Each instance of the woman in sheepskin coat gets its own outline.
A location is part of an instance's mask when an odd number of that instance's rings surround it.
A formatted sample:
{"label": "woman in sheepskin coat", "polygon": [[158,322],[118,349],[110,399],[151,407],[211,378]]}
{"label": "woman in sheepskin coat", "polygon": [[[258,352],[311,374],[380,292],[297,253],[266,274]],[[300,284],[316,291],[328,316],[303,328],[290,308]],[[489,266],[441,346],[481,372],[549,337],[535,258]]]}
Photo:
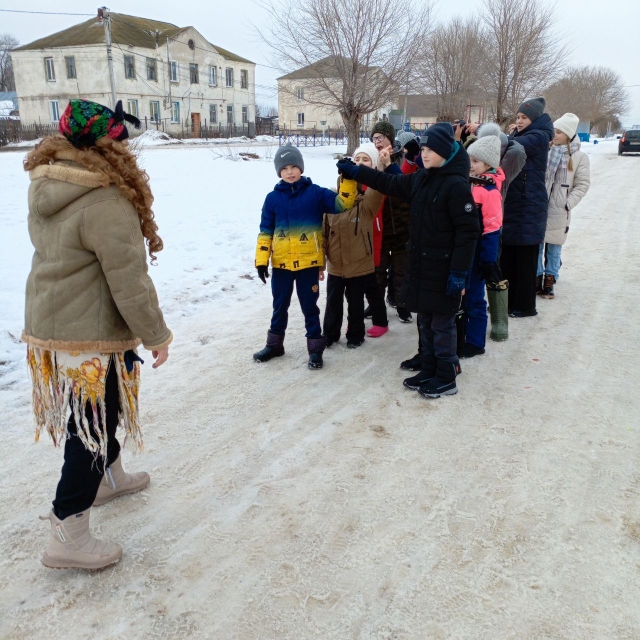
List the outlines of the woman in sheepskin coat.
{"label": "woman in sheepskin coat", "polygon": [[561,263],[561,251],[567,237],[571,220],[571,212],[586,194],[590,186],[590,164],[588,155],[580,150],[580,141],[576,134],[579,118],[575,114],[567,113],[554,122],[555,135],[549,155],[546,182],[549,199],[547,226],[544,243],[540,244],[537,277],[537,291],[543,298],[551,299],[555,298],[554,285],[558,279]]}
{"label": "woman in sheepskin coat", "polygon": [[136,349],[141,344],[156,357],[155,368],[167,360],[172,334],[165,323],[147,267],[145,240],[152,260],[163,247],[151,207],[153,200],[146,175],[124,142],[128,135],[124,120],[140,125],[138,120],[124,113],[120,101],[114,110],[88,100],[72,100],[59,121],[60,135],[47,137],[29,153],[23,165],[30,175],[28,226],[35,252],[26,287],[25,327],[22,338],[27,345],[27,360],[33,384],[33,407],[36,420],[36,441],[42,429],[48,432],[56,445],[64,446],[64,463],[50,514],[51,534],[41,561],[49,568],[99,569],[117,562],[123,553],[120,545],[94,538],[89,529],[90,508],[147,487],[150,476],[143,472],[129,474],[123,470],[116,430],[122,425],[126,443],[136,451],[143,447],[138,415],[140,361]]}

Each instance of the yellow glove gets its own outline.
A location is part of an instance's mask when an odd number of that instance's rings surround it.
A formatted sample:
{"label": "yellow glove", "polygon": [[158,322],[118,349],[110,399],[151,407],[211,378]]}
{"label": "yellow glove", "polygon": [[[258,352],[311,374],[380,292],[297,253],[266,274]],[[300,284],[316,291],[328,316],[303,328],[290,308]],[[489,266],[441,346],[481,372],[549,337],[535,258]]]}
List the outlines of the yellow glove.
{"label": "yellow glove", "polygon": [[339,196],[342,201],[345,210],[352,208],[355,204],[358,193],[357,186],[357,181],[352,179],[348,179],[341,175],[339,181]]}

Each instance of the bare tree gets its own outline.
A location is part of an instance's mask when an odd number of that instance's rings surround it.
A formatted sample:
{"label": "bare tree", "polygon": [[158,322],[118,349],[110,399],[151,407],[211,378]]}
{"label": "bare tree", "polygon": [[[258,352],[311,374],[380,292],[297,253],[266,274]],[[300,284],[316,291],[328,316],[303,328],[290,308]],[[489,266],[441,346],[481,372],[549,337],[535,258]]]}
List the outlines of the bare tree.
{"label": "bare tree", "polygon": [[306,68],[293,82],[281,84],[279,89],[293,97],[302,88],[305,103],[337,110],[342,118],[348,137],[348,153],[352,153],[358,144],[361,124],[364,116],[396,102],[399,91],[414,83],[418,59],[424,55],[422,44],[430,28],[431,2],[426,0],[419,9],[412,0],[316,0],[306,3],[295,0],[264,0],[263,4],[272,16],[266,28],[256,30],[271,50],[274,66],[287,73]]}
{"label": "bare tree", "polygon": [[255,108],[255,113],[256,117],[273,117],[278,115],[278,111],[276,107],[272,105],[269,105],[260,103],[256,103]]}
{"label": "bare tree", "polygon": [[11,57],[10,53],[12,49],[18,46],[19,42],[13,35],[6,33],[0,35],[0,91],[15,91],[15,82]]}
{"label": "bare tree", "polygon": [[614,130],[619,127],[621,116],[627,111],[629,104],[629,97],[622,80],[618,74],[610,68],[595,66],[585,66],[566,69],[564,76],[551,85],[546,92],[549,113],[556,118],[567,112],[573,112],[584,120],[589,120],[592,127],[602,134],[606,132],[609,122]]}
{"label": "bare tree", "polygon": [[485,51],[487,46],[485,33],[477,26],[477,20],[455,17],[447,24],[436,27],[426,42],[425,52],[419,64],[420,74],[425,92],[435,94],[438,105],[438,116],[440,120],[451,121],[461,116],[467,105],[484,93],[484,87],[487,83],[486,60],[478,52]]}
{"label": "bare tree", "polygon": [[486,28],[489,46],[486,62],[489,75],[488,89],[493,95],[495,103],[495,119],[502,126],[515,115],[515,110],[522,100],[540,92],[561,74],[564,61],[568,54],[566,45],[562,46],[560,37],[554,30],[555,16],[554,11],[543,4],[542,0],[485,0],[482,19]]}

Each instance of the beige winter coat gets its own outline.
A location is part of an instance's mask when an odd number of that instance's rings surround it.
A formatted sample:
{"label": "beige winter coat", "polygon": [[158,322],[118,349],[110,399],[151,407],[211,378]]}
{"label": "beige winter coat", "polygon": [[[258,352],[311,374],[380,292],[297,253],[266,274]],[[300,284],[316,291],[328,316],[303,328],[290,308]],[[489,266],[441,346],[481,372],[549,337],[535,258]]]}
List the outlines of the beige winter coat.
{"label": "beige winter coat", "polygon": [[590,184],[590,164],[588,155],[581,151],[576,151],[573,155],[573,171],[567,171],[567,182],[560,185],[554,182],[549,198],[547,228],[545,236],[545,243],[560,245],[565,243],[569,229],[571,218],[571,211],[581,200],[588,191]]}
{"label": "beige winter coat", "polygon": [[35,251],[26,288],[25,327],[22,340],[32,345],[52,350],[110,353],[133,349],[141,343],[149,350],[163,348],[172,341],[172,333],[166,326],[153,283],[147,272],[146,248],[135,207],[114,186],[102,187],[97,175],[70,161],[65,160],[40,166],[30,172],[28,228]]}
{"label": "beige winter coat", "polygon": [[384,198],[382,194],[372,189],[367,189],[364,195],[359,195],[355,206],[339,214],[324,214],[324,243],[328,273],[335,276],[350,278],[369,274],[375,272],[373,240],[373,220],[381,206]]}

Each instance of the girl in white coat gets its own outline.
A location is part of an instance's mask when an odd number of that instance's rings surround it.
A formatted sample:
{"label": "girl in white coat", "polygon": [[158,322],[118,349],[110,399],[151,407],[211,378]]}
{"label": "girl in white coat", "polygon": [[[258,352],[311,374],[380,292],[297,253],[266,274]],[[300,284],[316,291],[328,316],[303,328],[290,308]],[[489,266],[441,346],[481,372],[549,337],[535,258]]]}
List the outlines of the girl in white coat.
{"label": "girl in white coat", "polygon": [[588,191],[590,184],[590,168],[589,157],[580,150],[580,142],[576,134],[579,118],[575,114],[567,113],[554,122],[555,133],[549,155],[546,177],[546,184],[549,197],[547,228],[544,243],[540,244],[537,277],[537,294],[547,299],[554,299],[554,285],[558,278],[561,265],[561,251],[569,230],[572,209],[577,205]]}

